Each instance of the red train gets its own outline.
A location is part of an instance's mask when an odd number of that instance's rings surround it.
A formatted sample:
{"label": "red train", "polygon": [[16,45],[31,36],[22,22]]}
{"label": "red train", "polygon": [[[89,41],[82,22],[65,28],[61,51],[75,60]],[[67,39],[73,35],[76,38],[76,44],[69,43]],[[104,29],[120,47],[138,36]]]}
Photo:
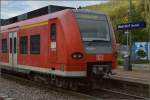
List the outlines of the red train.
{"label": "red train", "polygon": [[110,73],[112,69],[115,69],[117,65],[117,59],[116,42],[111,23],[108,16],[102,13],[97,13],[97,12],[79,9],[66,9],[64,10],[55,12],[29,19],[2,26],[1,25],[0,38],[0,61],[1,69],[4,69],[16,71],[23,72],[31,74],[32,73],[46,74],[50,76],[53,80],[58,80],[58,77],[66,80],[68,78],[73,80],[73,78],[79,79],[80,78],[84,78],[89,80],[95,77],[100,77],[104,75]]}

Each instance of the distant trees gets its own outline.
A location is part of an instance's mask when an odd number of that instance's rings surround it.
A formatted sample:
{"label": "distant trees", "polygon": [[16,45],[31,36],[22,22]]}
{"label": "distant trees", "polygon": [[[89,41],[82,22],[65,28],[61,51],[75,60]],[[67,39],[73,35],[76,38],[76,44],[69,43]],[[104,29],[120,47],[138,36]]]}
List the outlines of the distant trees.
{"label": "distant trees", "polygon": [[[117,29],[117,24],[124,23],[128,23],[125,20],[126,15],[128,17],[129,0],[111,0],[108,2],[103,4],[97,5],[86,7],[84,8],[97,11],[102,12],[104,12],[110,16],[114,29],[116,37],[118,43],[125,44],[126,44],[126,35],[125,35],[123,30],[119,31]],[[150,27],[150,0],[132,0],[132,14],[131,18],[132,22],[141,21],[146,21],[147,25],[147,28],[141,29],[136,29],[132,30],[132,42],[137,42],[135,41],[141,42],[145,42],[149,41],[149,37],[150,37],[148,33],[149,33]]]}
{"label": "distant trees", "polygon": [[[131,15],[131,22],[142,21],[146,21],[147,23],[147,19],[150,19],[150,18],[146,17],[147,12],[144,12],[144,6],[145,6],[143,2],[137,2],[137,5],[133,4],[132,6]],[[149,41],[148,28],[144,28],[146,29],[133,29],[132,32],[132,42],[138,42],[136,41],[140,42],[144,42],[147,41],[145,42]],[[126,34],[125,36],[124,31],[120,30],[122,31],[117,31],[116,29],[115,33],[117,38],[117,42],[122,44],[126,44]],[[122,23],[126,23],[122,20],[124,20],[124,17],[118,13],[119,14],[115,14],[119,16],[119,19],[115,19],[120,21],[117,21],[119,22],[113,20],[112,18],[113,26],[116,27],[116,25]],[[126,14],[125,12],[124,15],[128,16],[127,12]],[[120,7],[119,11],[120,9],[120,13],[122,9]],[[128,10],[128,8],[125,9]]]}

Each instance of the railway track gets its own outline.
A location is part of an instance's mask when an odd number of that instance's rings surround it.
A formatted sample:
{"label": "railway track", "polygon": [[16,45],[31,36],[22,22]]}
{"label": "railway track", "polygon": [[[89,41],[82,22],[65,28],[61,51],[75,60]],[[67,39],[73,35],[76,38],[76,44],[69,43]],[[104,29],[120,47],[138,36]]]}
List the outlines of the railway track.
{"label": "railway track", "polygon": [[[4,73],[2,74],[1,75],[2,78],[6,78],[10,80],[16,81],[18,83],[19,82],[21,84],[27,83],[34,86],[34,85],[41,88],[48,89],[46,90],[53,91],[51,90],[58,92],[67,93],[67,94],[72,96],[81,97],[82,99],[91,100],[101,100],[101,99],[94,96],[79,92],[73,91],[66,89],[59,88],[54,86],[48,85],[46,83],[46,85],[43,83],[37,82],[24,78],[17,76]],[[7,97],[6,96],[4,97],[5,96],[1,97],[0,96],[0,100],[7,100]],[[11,99],[9,100],[14,100],[12,99]]]}
{"label": "railway track", "polygon": [[80,91],[83,93],[93,96],[97,98],[100,98],[104,100],[149,100],[149,99],[138,96],[127,94],[121,92],[109,90],[107,89],[94,89],[90,91]]}
{"label": "railway track", "polygon": [[127,96],[133,98],[135,98],[137,100],[137,99],[141,100],[145,100],[149,99],[141,96],[140,96],[129,94],[121,92],[108,89],[103,89],[105,88],[101,89],[101,90],[110,92],[122,95]]}
{"label": "railway track", "polygon": [[[30,84],[35,85],[41,88],[45,88],[46,89],[60,92],[64,93],[68,93],[66,94],[75,96],[79,97],[82,97],[82,99],[91,100],[105,100],[103,99],[110,100],[123,99],[126,100],[124,99],[129,100],[147,100],[146,98],[138,96],[128,94],[116,91],[115,91],[108,89],[100,88],[102,89],[91,89],[93,90],[82,89],[76,92],[77,91],[74,91],[66,89],[58,88],[54,86],[49,85],[45,84],[47,85],[42,85],[46,83],[44,83],[38,82],[38,83],[32,80],[26,79],[28,78],[24,78],[14,75],[12,75],[4,73],[1,75],[4,78],[10,79],[18,82],[21,84],[27,83]],[[11,100],[13,100],[12,98]]]}

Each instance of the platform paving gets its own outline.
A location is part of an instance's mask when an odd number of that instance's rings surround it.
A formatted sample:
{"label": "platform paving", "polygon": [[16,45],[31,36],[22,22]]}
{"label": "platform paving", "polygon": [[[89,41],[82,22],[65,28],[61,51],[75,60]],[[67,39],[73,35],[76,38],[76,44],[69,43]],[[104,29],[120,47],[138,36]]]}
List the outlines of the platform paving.
{"label": "platform paving", "polygon": [[150,86],[150,68],[149,64],[143,64],[145,65],[140,64],[136,64],[131,68],[133,68],[132,71],[128,71],[123,68],[123,66],[118,66],[118,68],[114,70],[113,69],[113,73],[114,73],[116,74],[112,75],[112,78],[117,79],[129,81],[134,82],[146,84],[149,84]]}
{"label": "platform paving", "polygon": [[132,71],[128,71],[123,68],[123,66],[118,66],[118,68],[114,70],[113,71],[113,75],[112,75],[108,78],[104,79],[103,83],[105,84],[101,87],[108,89],[115,91],[116,91],[127,94],[136,96],[144,98],[144,100],[147,99],[145,100],[150,100],[150,66],[148,65],[133,65],[133,69]]}

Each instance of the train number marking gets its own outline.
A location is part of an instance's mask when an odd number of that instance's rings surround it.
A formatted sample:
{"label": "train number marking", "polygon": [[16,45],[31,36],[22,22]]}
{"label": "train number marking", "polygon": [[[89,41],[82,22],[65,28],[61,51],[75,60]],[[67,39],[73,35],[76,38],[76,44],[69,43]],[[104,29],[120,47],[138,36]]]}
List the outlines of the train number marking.
{"label": "train number marking", "polygon": [[104,60],[104,55],[96,55],[96,60]]}

